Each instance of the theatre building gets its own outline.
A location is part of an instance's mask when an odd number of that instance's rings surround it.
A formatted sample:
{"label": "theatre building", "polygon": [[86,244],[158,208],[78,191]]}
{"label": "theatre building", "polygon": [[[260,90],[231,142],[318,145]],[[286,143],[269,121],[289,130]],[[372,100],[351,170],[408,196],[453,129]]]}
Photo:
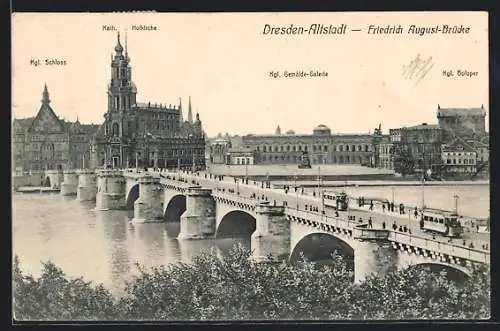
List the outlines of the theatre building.
{"label": "theatre building", "polygon": [[111,78],[108,86],[107,97],[107,110],[104,116],[104,121],[93,140],[91,148],[93,166],[98,167],[102,166],[123,167],[164,167],[205,168],[205,139],[199,114],[193,118],[191,99],[189,99],[187,120],[183,119],[183,108],[180,99],[178,105],[167,105],[149,102],[140,102],[136,101],[137,89],[132,80],[132,72],[125,40],[125,48],[121,45],[119,33],[115,49],[115,53],[111,60]]}

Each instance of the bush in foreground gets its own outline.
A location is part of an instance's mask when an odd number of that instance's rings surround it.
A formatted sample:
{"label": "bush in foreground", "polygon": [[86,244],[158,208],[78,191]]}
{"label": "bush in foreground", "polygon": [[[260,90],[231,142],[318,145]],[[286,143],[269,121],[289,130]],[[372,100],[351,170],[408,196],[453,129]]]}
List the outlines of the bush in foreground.
{"label": "bush in foreground", "polygon": [[139,267],[140,275],[127,284],[124,297],[115,297],[101,285],[94,286],[80,279],[68,279],[60,269],[50,262],[44,264],[42,275],[37,279],[22,274],[16,261],[14,268],[14,313],[17,320],[187,320],[326,319],[484,319],[490,316],[490,284],[489,273],[480,269],[463,285],[447,280],[445,273],[438,274],[416,268],[394,271],[384,277],[370,277],[361,284],[352,284],[350,273],[341,257],[334,256],[335,267],[317,267],[312,263],[303,261],[294,265],[286,264],[253,263],[249,258],[251,252],[237,245],[225,258],[219,258],[213,253],[204,253],[194,259],[191,264],[178,264],[159,267],[149,270]]}

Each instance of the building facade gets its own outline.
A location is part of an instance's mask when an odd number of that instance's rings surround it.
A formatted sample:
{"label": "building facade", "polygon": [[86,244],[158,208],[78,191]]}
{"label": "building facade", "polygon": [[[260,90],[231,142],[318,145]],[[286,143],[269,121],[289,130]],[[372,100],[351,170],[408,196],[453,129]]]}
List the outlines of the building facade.
{"label": "building facade", "polygon": [[445,142],[451,142],[456,137],[468,138],[481,137],[485,136],[486,132],[485,127],[485,120],[486,112],[483,105],[479,108],[442,108],[438,104],[437,115],[439,125],[443,130],[443,138]]}
{"label": "building facade", "polygon": [[51,102],[47,85],[45,85],[41,102],[41,106],[36,116],[31,118],[19,119],[14,119],[12,128],[13,168],[18,172],[49,170],[60,170],[87,167],[90,161],[90,150],[89,148],[92,137],[98,130],[98,125],[89,125],[81,124],[77,118],[77,122],[68,122],[63,120],[58,117],[50,105]]}
{"label": "building facade", "polygon": [[377,152],[376,163],[377,167],[393,169],[397,172],[406,174],[425,171],[431,169],[438,175],[473,174],[484,168],[488,170],[489,150],[489,138],[485,128],[485,112],[484,107],[478,108],[441,108],[438,104],[437,116],[439,124],[435,125],[424,123],[416,126],[390,129],[388,138],[380,138],[374,145]]}
{"label": "building facade", "polygon": [[151,167],[170,168],[179,167],[188,168],[195,167],[199,169],[205,167],[205,138],[198,112],[193,120],[191,99],[189,99],[187,120],[183,119],[182,101],[176,106],[148,102],[146,103],[136,102],[137,89],[132,80],[132,74],[126,41],[123,49],[119,33],[115,53],[111,60],[111,78],[108,88],[107,110],[104,116],[104,122],[99,129],[92,143],[92,161],[94,167],[106,166],[119,167]]}
{"label": "building facade", "polygon": [[455,140],[448,144],[442,145],[442,151],[443,175],[448,174],[452,175],[457,174],[473,174],[476,172],[477,158],[476,149],[462,138],[458,137]]}
{"label": "building facade", "polygon": [[324,125],[319,125],[313,129],[313,133],[309,135],[298,135],[290,130],[285,134],[281,134],[281,129],[277,129],[274,135],[247,135],[242,137],[242,147],[252,149],[255,153],[255,163],[264,164],[299,164],[303,151],[307,153],[312,164],[355,164],[370,165],[373,157],[372,140],[372,134],[332,134],[329,128]]}

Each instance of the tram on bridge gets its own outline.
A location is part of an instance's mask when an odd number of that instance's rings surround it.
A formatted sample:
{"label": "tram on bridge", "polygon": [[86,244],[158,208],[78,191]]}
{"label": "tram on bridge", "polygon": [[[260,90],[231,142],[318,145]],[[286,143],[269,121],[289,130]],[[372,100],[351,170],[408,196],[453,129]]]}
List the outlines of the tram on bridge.
{"label": "tram on bridge", "polygon": [[349,208],[348,207],[349,198],[345,192],[328,192],[328,191],[323,193],[324,205],[325,207],[329,207],[339,211],[345,211]]}
{"label": "tram on bridge", "polygon": [[438,209],[428,208],[424,208],[421,213],[420,228],[426,231],[440,234],[447,237],[459,237],[463,234],[464,230],[462,225],[458,220],[458,214],[454,212],[451,212]]}

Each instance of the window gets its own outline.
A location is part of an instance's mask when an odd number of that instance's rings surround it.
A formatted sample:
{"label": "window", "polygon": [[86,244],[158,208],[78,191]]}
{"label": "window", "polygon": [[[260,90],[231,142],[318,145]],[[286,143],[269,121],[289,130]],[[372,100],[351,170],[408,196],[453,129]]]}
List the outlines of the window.
{"label": "window", "polygon": [[343,146],[341,145],[339,145],[339,151],[343,152],[341,151],[343,151]]}
{"label": "window", "polygon": [[344,150],[349,151],[349,145],[346,145],[346,149]]}
{"label": "window", "polygon": [[292,146],[292,151],[296,151],[296,146]]}
{"label": "window", "polygon": [[266,146],[263,146],[263,152],[266,152],[267,150]]}
{"label": "window", "polygon": [[328,146],[326,145],[324,145],[323,150],[326,151],[328,150]]}
{"label": "window", "polygon": [[113,128],[112,133],[113,136],[119,136],[119,127],[118,123],[114,123],[112,127]]}

